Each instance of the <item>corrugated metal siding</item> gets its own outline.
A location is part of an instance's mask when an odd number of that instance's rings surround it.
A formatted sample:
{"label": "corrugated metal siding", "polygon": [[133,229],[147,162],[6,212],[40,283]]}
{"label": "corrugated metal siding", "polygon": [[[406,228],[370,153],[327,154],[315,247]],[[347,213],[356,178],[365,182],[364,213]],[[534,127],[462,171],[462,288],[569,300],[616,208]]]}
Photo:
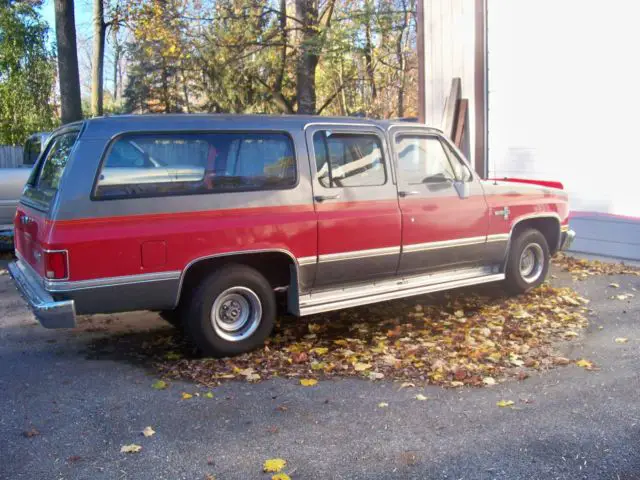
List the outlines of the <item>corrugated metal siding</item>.
{"label": "corrugated metal siding", "polygon": [[611,0],[607,2],[585,2],[581,0],[518,0],[496,1],[488,3],[489,171],[492,176],[518,176],[562,181],[570,194],[572,210],[605,213],[601,216],[574,216],[578,238],[575,249],[595,254],[640,259],[637,243],[639,219],[613,220],[606,214],[640,217],[640,155],[630,141],[637,137],[637,116],[640,109],[639,72],[635,61],[640,32],[636,24],[640,14],[640,3],[623,0]]}
{"label": "corrugated metal siding", "polygon": [[17,167],[22,165],[23,157],[23,148],[18,146],[0,146],[0,168],[6,168]]}
{"label": "corrugated metal siding", "polygon": [[474,144],[474,72],[474,0],[425,0],[424,7],[425,25],[426,113],[426,123],[441,129],[445,103],[450,91],[452,79],[460,76],[462,85],[462,96],[470,100],[470,143]]}

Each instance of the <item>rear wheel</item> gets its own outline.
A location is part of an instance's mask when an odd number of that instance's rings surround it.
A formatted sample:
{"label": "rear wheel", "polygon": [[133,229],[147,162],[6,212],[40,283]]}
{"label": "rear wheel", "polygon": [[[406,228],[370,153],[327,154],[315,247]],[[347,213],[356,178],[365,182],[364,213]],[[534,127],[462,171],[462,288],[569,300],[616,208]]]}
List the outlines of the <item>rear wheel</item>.
{"label": "rear wheel", "polygon": [[189,338],[204,355],[217,357],[232,356],[250,351],[262,345],[273,329],[276,315],[276,304],[274,292],[268,281],[255,269],[242,265],[228,265],[206,277],[194,292],[185,308],[183,322]]}
{"label": "rear wheel", "polygon": [[545,280],[548,272],[550,261],[550,256],[547,242],[543,234],[539,231],[535,229],[528,229],[520,232],[513,240],[510,249],[506,267],[506,274],[505,287],[510,293],[517,294],[524,293],[542,284]]}

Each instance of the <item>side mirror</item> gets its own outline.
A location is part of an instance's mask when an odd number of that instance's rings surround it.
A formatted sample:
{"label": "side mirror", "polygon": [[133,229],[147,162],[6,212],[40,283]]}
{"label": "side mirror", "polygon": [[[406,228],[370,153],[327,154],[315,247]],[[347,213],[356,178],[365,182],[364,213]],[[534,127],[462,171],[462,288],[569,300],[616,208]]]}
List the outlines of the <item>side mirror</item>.
{"label": "side mirror", "polygon": [[453,181],[450,178],[446,177],[444,173],[440,173],[426,177],[421,181],[424,183],[430,184],[437,183],[435,184],[442,183],[449,183]]}

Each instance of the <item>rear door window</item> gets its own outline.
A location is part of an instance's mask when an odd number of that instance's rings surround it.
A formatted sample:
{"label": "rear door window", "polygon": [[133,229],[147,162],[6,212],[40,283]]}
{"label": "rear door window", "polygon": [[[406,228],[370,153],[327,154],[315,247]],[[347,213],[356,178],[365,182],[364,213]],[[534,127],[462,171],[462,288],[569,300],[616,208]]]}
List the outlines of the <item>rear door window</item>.
{"label": "rear door window", "polygon": [[131,198],[212,193],[234,191],[247,191],[291,188],[297,183],[297,175],[293,144],[290,137],[283,133],[232,132],[226,133],[162,133],[125,135],[118,138],[108,150],[97,181],[94,195],[96,199]]}
{"label": "rear door window", "polygon": [[56,195],[59,188],[61,179],[78,136],[79,132],[76,131],[62,134],[53,139],[38,166],[33,172],[25,191],[25,197],[35,203],[44,208],[48,207]]}

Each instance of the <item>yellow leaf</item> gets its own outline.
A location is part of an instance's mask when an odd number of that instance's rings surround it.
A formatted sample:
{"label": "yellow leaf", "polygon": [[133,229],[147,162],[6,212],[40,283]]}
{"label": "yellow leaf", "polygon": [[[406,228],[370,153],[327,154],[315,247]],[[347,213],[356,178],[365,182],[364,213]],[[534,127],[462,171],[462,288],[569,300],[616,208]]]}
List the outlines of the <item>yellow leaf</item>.
{"label": "yellow leaf", "polygon": [[210,399],[214,398],[214,396],[212,392],[208,392],[204,394],[205,397]]}
{"label": "yellow leaf", "polygon": [[514,402],[510,400],[501,400],[497,402],[497,406],[500,407],[512,407],[514,404]]}
{"label": "yellow leaf", "polygon": [[160,390],[162,389],[166,389],[168,386],[168,385],[165,381],[161,380],[159,380],[152,384],[152,388]]}
{"label": "yellow leaf", "polygon": [[620,337],[615,339],[615,343],[619,344],[623,344],[628,342],[628,338]]}
{"label": "yellow leaf", "polygon": [[194,395],[184,392],[183,392],[181,396],[182,399],[185,400],[191,399],[193,396]]}
{"label": "yellow leaf", "polygon": [[310,350],[311,353],[315,353],[318,355],[324,355],[328,353],[329,349],[324,347],[317,347]]}
{"label": "yellow leaf", "polygon": [[263,468],[264,472],[276,473],[281,471],[287,464],[286,460],[279,458],[275,458],[273,459],[269,459],[264,462]]}
{"label": "yellow leaf", "polygon": [[138,445],[134,444],[129,444],[131,445],[126,445],[122,446],[120,452],[123,453],[138,453],[141,451],[142,447]]}
{"label": "yellow leaf", "polygon": [[593,363],[585,359],[582,359],[576,362],[577,367],[578,366],[584,368],[589,369],[593,367]]}
{"label": "yellow leaf", "polygon": [[253,373],[246,376],[246,380],[249,382],[255,382],[261,379],[260,375],[256,373]]}
{"label": "yellow leaf", "polygon": [[459,381],[453,381],[449,384],[454,387],[460,387],[464,386],[464,383]]}
{"label": "yellow leaf", "polygon": [[149,437],[153,436],[156,433],[151,426],[147,426],[142,432],[145,437]]}
{"label": "yellow leaf", "polygon": [[322,328],[320,325],[316,324],[308,324],[308,329],[310,333],[318,333],[320,332]]}
{"label": "yellow leaf", "polygon": [[614,288],[620,288],[620,285],[616,283],[611,283],[609,286],[609,287]]}
{"label": "yellow leaf", "polygon": [[285,473],[280,473],[273,475],[271,478],[271,480],[291,480],[289,476]]}
{"label": "yellow leaf", "polygon": [[165,355],[165,359],[171,361],[180,360],[182,357],[183,356],[178,353],[174,352],[169,352]]}
{"label": "yellow leaf", "polygon": [[373,366],[370,364],[363,363],[357,362],[359,363],[355,363],[354,366],[355,371],[360,372],[366,371],[367,370],[371,368]]}
{"label": "yellow leaf", "polygon": [[301,379],[300,382],[301,385],[307,387],[315,386],[318,382],[316,379]]}
{"label": "yellow leaf", "polygon": [[429,398],[421,394],[419,394],[415,396],[415,399],[419,401],[425,401]]}
{"label": "yellow leaf", "polygon": [[380,402],[378,405],[379,408],[385,408],[389,406],[390,405],[386,402]]}

